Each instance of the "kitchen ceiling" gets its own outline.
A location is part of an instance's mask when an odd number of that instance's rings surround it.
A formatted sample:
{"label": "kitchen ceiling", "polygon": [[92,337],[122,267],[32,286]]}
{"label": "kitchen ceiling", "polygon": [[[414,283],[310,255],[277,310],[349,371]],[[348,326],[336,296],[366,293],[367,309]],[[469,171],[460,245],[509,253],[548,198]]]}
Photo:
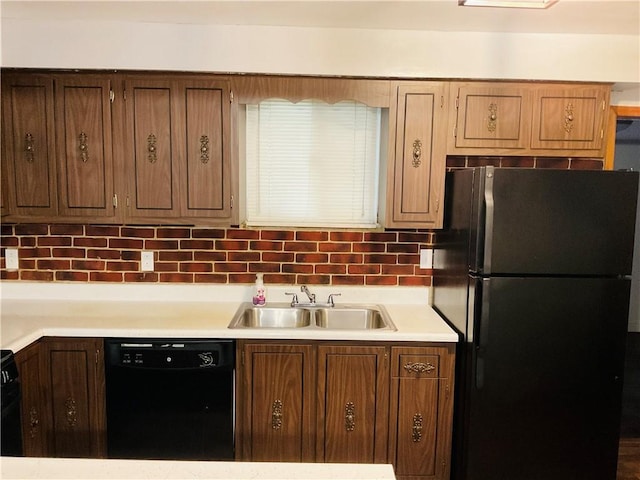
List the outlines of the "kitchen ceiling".
{"label": "kitchen ceiling", "polygon": [[483,32],[507,32],[557,34],[585,34],[640,35],[640,0],[562,0],[547,10],[470,7],[461,7],[456,0],[377,1],[373,0],[309,0],[287,1],[256,0],[250,1],[235,0],[155,1],[138,0],[120,1],[90,1],[83,0],[61,1],[2,0],[0,4],[0,18],[43,20],[121,21],[130,22],[221,25],[248,25],[302,27],[385,29],[408,30]]}

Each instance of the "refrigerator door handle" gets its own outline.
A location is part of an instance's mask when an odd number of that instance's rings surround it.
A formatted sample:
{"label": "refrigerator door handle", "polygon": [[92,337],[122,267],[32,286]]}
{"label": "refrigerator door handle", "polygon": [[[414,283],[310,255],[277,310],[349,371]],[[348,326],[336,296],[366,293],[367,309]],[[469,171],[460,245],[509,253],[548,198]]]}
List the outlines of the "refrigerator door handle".
{"label": "refrigerator door handle", "polygon": [[483,189],[484,189],[484,225],[483,230],[484,238],[482,268],[483,274],[490,274],[492,267],[492,261],[491,263],[492,254],[494,223],[494,167],[486,167]]}
{"label": "refrigerator door handle", "polygon": [[474,344],[475,350],[475,383],[477,389],[482,389],[484,385],[485,373],[485,356],[489,338],[490,298],[489,279],[483,279],[478,286],[478,290],[476,290],[476,303],[479,298],[479,304],[476,305],[475,313],[477,321]]}

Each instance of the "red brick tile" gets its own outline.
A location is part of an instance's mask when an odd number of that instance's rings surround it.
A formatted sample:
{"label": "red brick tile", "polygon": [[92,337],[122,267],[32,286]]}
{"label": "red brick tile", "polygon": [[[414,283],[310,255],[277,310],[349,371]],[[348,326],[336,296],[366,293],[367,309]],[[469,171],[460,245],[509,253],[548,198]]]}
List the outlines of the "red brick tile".
{"label": "red brick tile", "polygon": [[193,261],[193,252],[189,251],[159,251],[157,254],[158,261]]}
{"label": "red brick tile", "polygon": [[387,246],[387,251],[390,253],[413,253],[415,254],[419,252],[419,245],[414,243],[388,243]]}
{"label": "red brick tile", "polygon": [[[270,273],[266,273],[264,276],[264,281],[267,285],[267,289],[269,284],[286,284],[291,285],[295,284],[296,280],[295,275],[282,273],[278,274]],[[236,283],[234,278],[230,277],[230,283]],[[247,282],[240,282],[243,283],[249,283]],[[251,279],[251,284],[253,281]]]}
{"label": "red brick tile", "polygon": [[0,235],[3,236],[12,236],[14,233],[14,226],[11,224],[4,223],[0,225]]}
{"label": "red brick tile", "polygon": [[196,263],[181,263],[179,267],[179,271],[184,272],[196,272],[200,273],[211,272],[213,271],[213,265],[210,263],[198,262]]}
{"label": "red brick tile", "polygon": [[318,251],[323,252],[351,252],[352,248],[352,244],[344,242],[324,242],[318,244]]}
{"label": "red brick tile", "polygon": [[142,282],[153,283],[158,282],[159,276],[156,272],[137,272],[133,273],[124,273],[124,282]]}
{"label": "red brick tile", "polygon": [[248,247],[252,250],[267,251],[283,251],[283,243],[276,241],[266,241],[251,241]]}
{"label": "red brick tile", "polygon": [[227,276],[223,274],[196,273],[194,279],[196,283],[210,283],[223,284],[227,283]]}
{"label": "red brick tile", "polygon": [[265,273],[269,272],[270,273],[279,273],[281,269],[279,263],[267,263],[264,262],[260,263],[249,263],[249,271],[252,272],[261,273],[259,272]]}
{"label": "red brick tile", "polygon": [[145,242],[141,239],[132,239],[114,238],[110,238],[109,241],[109,248],[120,249],[142,249]]}
{"label": "red brick tile", "polygon": [[120,235],[122,237],[145,238],[145,239],[154,238],[155,234],[155,228],[151,227],[122,227]]}
{"label": "red brick tile", "polygon": [[200,228],[194,228],[191,232],[192,238],[209,239],[220,239],[225,238],[225,229],[212,229],[208,228],[204,229]]}
{"label": "red brick tile", "polygon": [[66,271],[61,271],[59,270],[55,272],[55,279],[59,281],[80,281],[84,282],[88,281],[89,277],[88,272]]}
{"label": "red brick tile", "polygon": [[154,265],[154,270],[158,272],[177,272],[179,268],[179,263],[177,262],[161,262],[157,261]]}
{"label": "red brick tile", "polygon": [[422,232],[399,232],[398,237],[398,242],[422,243],[429,243],[429,234]]}
{"label": "red brick tile", "polygon": [[[282,273],[306,274],[314,274],[314,266],[309,264],[284,263],[286,264],[282,264]],[[330,273],[328,272],[317,272],[320,273]]]}
{"label": "red brick tile", "polygon": [[178,240],[144,240],[144,248],[147,250],[178,250]]}
{"label": "red brick tile", "polygon": [[[294,253],[265,252],[262,252],[262,260],[266,262],[289,263],[294,261],[295,255]],[[251,260],[254,261],[256,260]]]}
{"label": "red brick tile", "polygon": [[427,286],[425,287],[431,286],[431,277],[415,277],[417,276],[405,277],[402,276],[398,278],[398,284],[401,286]]}
{"label": "red brick tile", "polygon": [[180,249],[206,250],[212,250],[214,244],[213,240],[204,240],[180,240]]}
{"label": "red brick tile", "polygon": [[382,274],[389,275],[414,275],[414,265],[382,265]]}
{"label": "red brick tile", "polygon": [[20,276],[21,280],[34,281],[53,281],[54,276],[54,272],[48,271],[32,271],[26,270],[28,271],[21,271]]}
{"label": "red brick tile", "polygon": [[282,241],[293,240],[295,236],[295,232],[291,231],[275,230],[262,230],[261,233],[260,238],[264,240],[277,240]]}
{"label": "red brick tile", "polygon": [[329,236],[328,232],[324,231],[306,231],[302,230],[296,232],[295,237],[297,241],[313,241],[318,242],[323,241],[327,241]]}
{"label": "red brick tile", "polygon": [[336,275],[337,274],[342,275],[346,274],[347,266],[345,265],[321,264],[319,265],[315,265],[314,273],[319,274],[332,274]]}
{"label": "red brick tile", "polygon": [[379,274],[381,270],[381,265],[368,265],[362,264],[360,265],[349,265],[348,269],[348,273],[358,275],[370,275]]}
{"label": "red brick tile", "polygon": [[240,240],[215,240],[215,246],[216,250],[248,250],[248,241]]}
{"label": "red brick tile", "polygon": [[141,258],[141,251],[137,250],[123,250],[119,252],[120,254],[120,259],[124,261],[139,261]]}
{"label": "red brick tile", "polygon": [[255,240],[259,239],[260,235],[259,230],[234,229],[230,229],[226,231],[226,239],[236,239]]}
{"label": "red brick tile", "polygon": [[521,157],[517,157],[503,157],[501,163],[501,167],[533,168],[535,164],[535,160],[534,157],[527,156]]}
{"label": "red brick tile", "polygon": [[78,248],[53,248],[52,253],[53,257],[58,257],[79,258],[85,258],[86,253],[84,249]]}
{"label": "red brick tile", "polygon": [[19,280],[19,272],[17,271],[9,271],[11,272],[4,270],[0,271],[0,279],[5,280]]}
{"label": "red brick tile", "polygon": [[451,156],[451,155],[446,157],[446,167],[449,168],[462,168],[466,166],[466,157],[464,156]]}
{"label": "red brick tile", "polygon": [[123,282],[123,274],[115,272],[90,272],[89,277],[90,281],[115,282]]}
{"label": "red brick tile", "polygon": [[119,236],[120,232],[120,227],[114,226],[95,226],[87,225],[85,228],[85,236],[108,237],[115,237]]}
{"label": "red brick tile", "polygon": [[68,224],[70,225],[60,224],[54,224],[50,226],[50,235],[59,235],[82,236],[84,233],[84,226],[82,225]]}
{"label": "red brick tile", "polygon": [[386,252],[386,244],[382,243],[353,243],[353,252]]}
{"label": "red brick tile", "polygon": [[[20,241],[18,237],[2,237],[1,240],[0,244],[4,247],[18,247]],[[35,240],[32,245],[28,245],[29,246],[35,246]],[[23,245],[23,246],[27,246],[27,245]]]}
{"label": "red brick tile", "polygon": [[301,252],[316,252],[318,248],[318,244],[313,242],[285,242],[284,247],[284,251]]}
{"label": "red brick tile", "polygon": [[363,232],[356,232],[338,231],[330,232],[330,240],[336,242],[359,242],[363,241]]}
{"label": "red brick tile", "polygon": [[397,241],[397,232],[365,232],[363,240],[365,242],[393,242]]}
{"label": "red brick tile", "polygon": [[59,259],[55,260],[49,259],[42,259],[37,261],[37,268],[40,270],[69,270],[71,267],[71,260],[63,260]]}
{"label": "red brick tile", "polygon": [[19,262],[19,268],[22,269],[36,269],[36,260],[32,259],[20,259]]}
{"label": "red brick tile", "polygon": [[402,255],[404,254],[399,254],[398,257],[398,264],[405,264],[418,265],[420,260],[419,254],[411,255],[413,254]]}
{"label": "red brick tile", "polygon": [[19,236],[32,235],[48,235],[48,225],[44,224],[19,224],[14,227],[15,235]]}
{"label": "red brick tile", "polygon": [[500,157],[468,157],[467,162],[467,167],[491,166],[500,167]]}
{"label": "red brick tile", "polygon": [[364,280],[365,280],[364,276],[354,275],[348,275],[344,276],[338,275],[334,275],[336,276],[332,276],[332,285],[364,285]]}
{"label": "red brick tile", "polygon": [[542,157],[536,157],[536,168],[547,169],[569,169],[569,158]]}
{"label": "red brick tile", "polygon": [[73,238],[73,245],[77,247],[107,247],[107,239],[103,238],[95,238],[82,237],[78,238]]}
{"label": "red brick tile", "polygon": [[106,262],[102,260],[73,260],[71,269],[76,270],[104,270],[105,268]]}
{"label": "red brick tile", "polygon": [[191,230],[187,228],[158,228],[156,234],[157,238],[190,238]]}
{"label": "red brick tile", "polygon": [[330,263],[339,264],[355,264],[362,263],[364,258],[363,254],[331,254],[329,259]]}
{"label": "red brick tile", "polygon": [[159,277],[160,282],[181,283],[193,283],[194,278],[194,274],[190,273],[161,273]]}
{"label": "red brick tile", "polygon": [[72,246],[72,238],[70,237],[58,236],[60,237],[38,237],[37,242],[38,246]]}
{"label": "red brick tile", "polygon": [[398,256],[393,254],[365,254],[364,259],[364,263],[368,264],[372,263],[387,264],[394,264],[398,263]]}
{"label": "red brick tile", "polygon": [[397,285],[397,276],[365,276],[365,285],[380,285],[384,286]]}
{"label": "red brick tile", "polygon": [[140,270],[140,266],[138,262],[116,262],[110,261],[106,263],[106,270],[109,271],[133,272],[137,272]]}
{"label": "red brick tile", "polygon": [[89,249],[87,252],[87,258],[99,258],[103,260],[120,260],[122,257],[120,250],[108,250],[104,249],[102,250]]}
{"label": "red brick tile", "polygon": [[[52,256],[52,252],[51,248],[21,248],[18,252],[19,258],[37,258],[50,257]],[[81,256],[84,256],[84,251],[80,250]],[[78,250],[80,249],[60,249],[63,250]],[[66,256],[64,255],[55,255],[55,248],[54,250],[54,256]]]}
{"label": "red brick tile", "polygon": [[297,275],[297,279],[296,283],[300,284],[319,285],[329,285],[331,282],[331,277],[328,275],[307,275],[301,274],[303,275]]}
{"label": "red brick tile", "polygon": [[[222,262],[227,260],[227,256],[226,252],[214,251],[194,251],[193,254],[193,259],[196,261]],[[237,261],[237,259],[231,258],[231,254],[229,254],[229,261]],[[258,258],[259,260],[259,254],[257,254]]]}
{"label": "red brick tile", "polygon": [[575,158],[572,158],[570,162],[570,169],[575,170],[604,170],[604,161],[601,159]]}
{"label": "red brick tile", "polygon": [[311,253],[299,253],[295,255],[296,259],[296,262],[303,263],[327,263],[329,258],[329,254]]}
{"label": "red brick tile", "polygon": [[[20,240],[20,246],[23,247],[34,247],[36,246],[37,238],[35,237],[21,237]],[[13,246],[11,245],[6,245],[9,246]]]}
{"label": "red brick tile", "polygon": [[248,272],[248,263],[237,263],[219,262],[214,264],[213,271],[220,273],[221,272]]}
{"label": "red brick tile", "polygon": [[[253,284],[255,281],[255,274],[251,273],[229,273],[229,283],[234,284]],[[267,279],[265,277],[265,283],[267,283]],[[293,283],[291,282],[282,282],[285,283]],[[275,281],[270,283],[276,283]]]}

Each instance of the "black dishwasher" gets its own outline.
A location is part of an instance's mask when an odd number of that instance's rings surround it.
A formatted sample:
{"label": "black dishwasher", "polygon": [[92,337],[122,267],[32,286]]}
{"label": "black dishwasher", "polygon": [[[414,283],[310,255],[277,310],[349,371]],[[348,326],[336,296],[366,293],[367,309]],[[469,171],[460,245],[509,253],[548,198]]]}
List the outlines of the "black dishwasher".
{"label": "black dishwasher", "polygon": [[235,341],[229,340],[115,338],[105,340],[108,454],[109,458],[194,460],[234,460],[234,387]]}

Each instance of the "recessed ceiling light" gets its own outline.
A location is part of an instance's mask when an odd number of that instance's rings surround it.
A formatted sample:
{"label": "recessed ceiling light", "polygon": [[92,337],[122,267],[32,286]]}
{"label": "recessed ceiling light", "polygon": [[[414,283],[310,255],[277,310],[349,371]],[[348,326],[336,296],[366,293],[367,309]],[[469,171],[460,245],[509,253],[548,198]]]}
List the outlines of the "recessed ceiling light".
{"label": "recessed ceiling light", "polygon": [[458,6],[475,6],[492,7],[515,8],[544,9],[548,8],[559,1],[557,0],[458,0]]}

